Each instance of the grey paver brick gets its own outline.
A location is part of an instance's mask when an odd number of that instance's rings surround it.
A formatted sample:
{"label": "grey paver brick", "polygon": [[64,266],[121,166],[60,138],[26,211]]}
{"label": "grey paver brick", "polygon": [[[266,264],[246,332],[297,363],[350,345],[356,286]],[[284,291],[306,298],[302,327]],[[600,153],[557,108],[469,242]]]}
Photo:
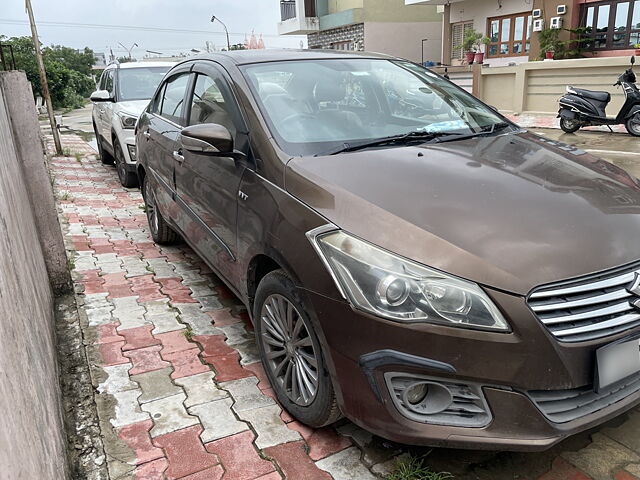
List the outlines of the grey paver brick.
{"label": "grey paver brick", "polygon": [[329,456],[315,463],[318,467],[327,472],[332,476],[334,480],[375,480],[377,477],[370,472],[362,462],[360,458],[361,453],[359,449],[355,447],[350,448]]}
{"label": "grey paver brick", "polygon": [[183,404],[187,396],[183,393],[146,403],[141,406],[142,410],[149,413],[154,422],[154,426],[150,431],[151,437],[155,437],[194,425],[199,423],[198,418],[189,414]]}
{"label": "grey paver brick", "polygon": [[87,316],[88,324],[91,327],[102,325],[113,322],[112,313],[113,309],[112,305],[108,307],[92,308],[86,308],[85,312]]}
{"label": "grey paver brick", "polygon": [[614,471],[630,463],[636,463],[640,461],[640,456],[619,443],[600,433],[596,433],[592,435],[592,443],[586,447],[578,451],[574,452],[566,451],[561,454],[564,458],[593,478],[593,480],[610,480]]}
{"label": "grey paver brick", "polygon": [[247,424],[238,420],[234,415],[231,409],[232,402],[232,398],[224,398],[219,400],[198,405],[188,408],[189,412],[199,417],[200,421],[204,427],[204,430],[200,436],[203,442],[208,442],[241,432],[248,429]]}
{"label": "grey paver brick", "polygon": [[187,408],[206,403],[215,401],[230,396],[227,392],[216,387],[213,381],[214,376],[214,372],[206,372],[174,380],[176,384],[181,386],[185,389],[187,396],[184,404]]}
{"label": "grey paver brick", "polygon": [[132,376],[131,379],[139,384],[143,394],[137,399],[141,404],[146,403],[182,393],[182,389],[172,383],[170,376],[173,371],[172,367],[163,369],[156,370]]}
{"label": "grey paver brick", "polygon": [[271,405],[265,407],[238,412],[238,415],[241,419],[250,423],[257,433],[257,437],[255,441],[257,447],[262,449],[283,443],[300,440],[301,437],[299,433],[288,428],[279,416],[281,409],[278,405]]}
{"label": "grey paver brick", "polygon": [[177,318],[177,313],[165,313],[163,314],[146,314],[145,319],[154,325],[154,329],[152,330],[152,334],[166,333],[166,332],[179,330],[185,328],[185,325],[180,323]]}
{"label": "grey paver brick", "polygon": [[199,302],[202,307],[203,311],[210,311],[219,310],[224,308],[216,296],[211,295],[207,296],[196,296],[194,293],[193,297]]}
{"label": "grey paver brick", "polygon": [[172,266],[163,258],[154,258],[150,259],[145,259],[145,261],[148,265],[150,269],[154,272],[155,278],[172,278],[176,277],[176,273]]}
{"label": "grey paver brick", "polygon": [[106,393],[110,394],[135,389],[139,387],[129,376],[128,370],[133,366],[129,363],[125,364],[101,367],[107,375],[107,379],[98,385],[97,390],[100,393]]}
{"label": "grey paver brick", "polygon": [[240,344],[246,343],[248,341],[253,341],[254,337],[253,333],[248,333],[243,323],[237,323],[235,324],[219,327],[218,328],[227,336],[226,342],[228,345],[233,346]]}
{"label": "grey paver brick", "polygon": [[116,298],[111,301],[116,305],[112,313],[114,319],[120,322],[120,326],[116,330],[121,330],[149,325],[151,324],[145,319],[144,314],[146,313],[145,308],[137,303],[137,296],[128,297]]}
{"label": "grey paver brick", "polygon": [[257,386],[258,378],[254,376],[240,379],[222,383],[220,385],[221,388],[228,390],[235,402],[233,406],[234,411],[240,412],[275,404],[274,400],[270,397],[263,394]]}
{"label": "grey paver brick", "polygon": [[137,398],[143,393],[140,389],[133,389],[111,394],[115,400],[115,418],[110,419],[111,424],[115,427],[121,427],[149,419],[149,413],[141,411]]}
{"label": "grey paver brick", "polygon": [[239,352],[240,356],[240,365],[247,365],[261,361],[257,345],[254,341],[250,341],[240,344],[232,345]]}

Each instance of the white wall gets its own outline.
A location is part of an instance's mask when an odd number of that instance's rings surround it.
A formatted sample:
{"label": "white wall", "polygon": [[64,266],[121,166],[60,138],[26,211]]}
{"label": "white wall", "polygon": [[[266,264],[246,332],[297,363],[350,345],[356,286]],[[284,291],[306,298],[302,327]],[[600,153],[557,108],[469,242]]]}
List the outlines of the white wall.
{"label": "white wall", "polygon": [[[468,0],[451,4],[451,23],[455,23],[473,20],[475,30],[487,35],[487,19],[491,17],[501,16],[530,11],[533,9],[533,0],[503,0],[501,3],[496,0]],[[528,56],[518,56],[493,59],[485,59],[485,62],[492,66],[497,66],[506,65],[511,62],[520,63],[528,61]],[[502,4],[502,8],[499,8],[499,4]]]}
{"label": "white wall", "polygon": [[365,51],[383,53],[396,56],[420,63],[422,54],[422,39],[428,39],[424,44],[424,55],[425,61],[430,60],[436,62],[440,61],[442,41],[441,36],[441,22],[408,22],[398,23],[376,22],[365,22]]}

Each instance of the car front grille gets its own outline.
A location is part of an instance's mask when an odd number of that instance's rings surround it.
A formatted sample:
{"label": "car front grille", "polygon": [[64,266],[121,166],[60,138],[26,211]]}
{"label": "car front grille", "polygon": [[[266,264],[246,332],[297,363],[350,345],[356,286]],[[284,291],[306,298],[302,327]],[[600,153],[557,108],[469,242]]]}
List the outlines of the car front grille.
{"label": "car front grille", "polygon": [[565,423],[585,416],[603,409],[620,401],[629,396],[640,392],[640,374],[636,374],[622,382],[613,385],[604,389],[597,393],[590,387],[567,390],[533,391],[528,392],[529,396],[549,421],[556,423]]}
{"label": "car front grille", "polygon": [[568,342],[577,342],[595,339],[615,334],[640,325],[640,264],[635,264],[600,274],[535,289],[528,297],[527,302],[529,306],[549,331],[561,341]]}

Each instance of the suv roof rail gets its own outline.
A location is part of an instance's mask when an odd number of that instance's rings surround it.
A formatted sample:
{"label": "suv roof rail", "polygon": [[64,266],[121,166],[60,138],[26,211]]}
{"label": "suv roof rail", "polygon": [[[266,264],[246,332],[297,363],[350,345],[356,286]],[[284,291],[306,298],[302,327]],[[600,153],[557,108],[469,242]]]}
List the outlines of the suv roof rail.
{"label": "suv roof rail", "polygon": [[111,61],[106,65],[109,66],[114,65],[119,66],[120,64],[120,62],[116,59],[115,59]]}

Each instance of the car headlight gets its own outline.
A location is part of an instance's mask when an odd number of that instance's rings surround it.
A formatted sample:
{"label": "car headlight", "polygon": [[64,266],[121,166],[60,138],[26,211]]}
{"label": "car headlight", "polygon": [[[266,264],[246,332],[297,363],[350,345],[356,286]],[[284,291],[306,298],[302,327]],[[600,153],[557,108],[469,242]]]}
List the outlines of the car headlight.
{"label": "car headlight", "polygon": [[123,128],[126,129],[134,129],[138,118],[137,116],[124,112],[119,112],[118,115],[120,118],[121,123]]}
{"label": "car headlight", "polygon": [[312,231],[307,234],[332,274],[341,292],[353,307],[387,319],[402,322],[422,322],[437,323],[452,326],[505,331],[510,330],[507,322],[494,304],[478,285],[429,268],[398,256],[341,231],[316,234]]}

